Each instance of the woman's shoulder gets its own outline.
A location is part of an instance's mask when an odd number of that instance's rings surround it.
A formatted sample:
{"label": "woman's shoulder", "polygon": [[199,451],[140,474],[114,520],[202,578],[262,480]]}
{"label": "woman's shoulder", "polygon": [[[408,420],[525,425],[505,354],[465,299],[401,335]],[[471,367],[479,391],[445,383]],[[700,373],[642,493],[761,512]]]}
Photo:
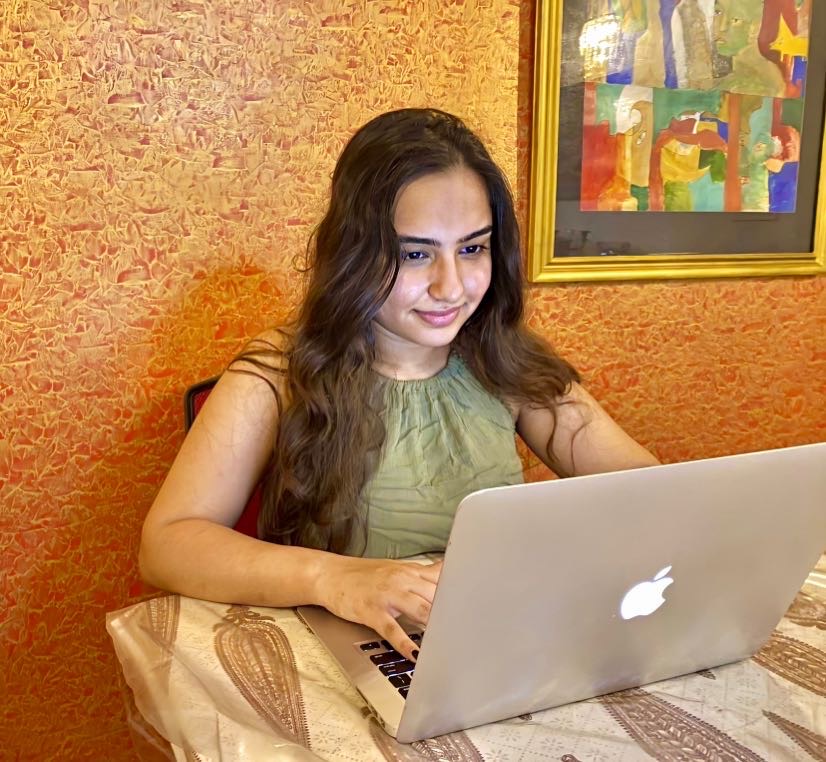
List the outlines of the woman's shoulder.
{"label": "woman's shoulder", "polygon": [[228,365],[223,377],[225,384],[238,388],[268,387],[275,396],[283,404],[287,390],[287,374],[292,346],[292,332],[287,327],[273,327],[262,332],[250,340]]}
{"label": "woman's shoulder", "polygon": [[273,377],[282,377],[286,373],[293,344],[293,335],[289,328],[281,327],[274,327],[266,330],[249,340],[237,356],[230,363],[227,369],[242,372],[254,372],[268,378]]}

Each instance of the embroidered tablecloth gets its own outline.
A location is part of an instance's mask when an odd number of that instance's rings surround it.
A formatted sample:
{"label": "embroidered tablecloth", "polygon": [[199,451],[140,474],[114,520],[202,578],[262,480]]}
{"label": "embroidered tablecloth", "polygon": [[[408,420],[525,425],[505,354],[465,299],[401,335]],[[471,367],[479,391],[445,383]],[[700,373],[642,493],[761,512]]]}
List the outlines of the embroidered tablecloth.
{"label": "embroidered tablecloth", "polygon": [[145,758],[213,761],[286,759],[346,762],[438,760],[474,761],[485,760],[561,760],[569,762],[592,760],[785,760],[826,759],[826,559],[825,555],[764,647],[749,660],[405,746],[385,734],[369,714],[361,697],[344,679],[334,661],[291,610],[219,604],[172,595],[155,598],[107,615],[107,625],[130,690],[126,698],[140,711],[134,717]]}

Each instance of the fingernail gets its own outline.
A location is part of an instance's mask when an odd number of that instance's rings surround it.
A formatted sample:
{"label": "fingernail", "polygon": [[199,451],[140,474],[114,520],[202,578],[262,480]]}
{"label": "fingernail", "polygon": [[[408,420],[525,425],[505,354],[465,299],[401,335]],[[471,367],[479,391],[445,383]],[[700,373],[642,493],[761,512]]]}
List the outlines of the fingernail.
{"label": "fingernail", "polygon": [[412,653],[414,659],[417,659],[419,654],[419,650],[418,649],[414,649]]}

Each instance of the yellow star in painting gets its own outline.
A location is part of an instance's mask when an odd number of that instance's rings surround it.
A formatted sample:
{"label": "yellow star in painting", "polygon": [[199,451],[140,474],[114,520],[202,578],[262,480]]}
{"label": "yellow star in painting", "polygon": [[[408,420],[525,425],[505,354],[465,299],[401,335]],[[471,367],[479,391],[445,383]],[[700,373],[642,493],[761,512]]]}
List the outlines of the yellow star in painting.
{"label": "yellow star in painting", "polygon": [[798,56],[806,58],[808,53],[808,39],[805,37],[800,37],[793,34],[786,23],[784,18],[781,16],[779,23],[778,33],[775,41],[770,44],[771,48],[780,52],[782,56],[787,57]]}

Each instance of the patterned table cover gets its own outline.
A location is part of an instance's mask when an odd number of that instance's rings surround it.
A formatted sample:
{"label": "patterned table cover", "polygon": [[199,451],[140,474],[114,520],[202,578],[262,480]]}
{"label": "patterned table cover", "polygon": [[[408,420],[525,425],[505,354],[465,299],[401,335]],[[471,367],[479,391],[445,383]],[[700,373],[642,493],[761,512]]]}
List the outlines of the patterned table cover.
{"label": "patterned table cover", "polygon": [[418,760],[560,760],[567,762],[594,760],[787,760],[826,759],[826,554],[765,646],[752,658],[742,662],[404,746],[385,734],[369,714],[361,697],[344,679],[334,661],[291,610],[219,604],[172,595],[155,598],[107,615],[107,626],[132,695],[145,731],[143,749],[153,748],[144,758],[213,761],[286,759],[361,762],[412,762]]}

